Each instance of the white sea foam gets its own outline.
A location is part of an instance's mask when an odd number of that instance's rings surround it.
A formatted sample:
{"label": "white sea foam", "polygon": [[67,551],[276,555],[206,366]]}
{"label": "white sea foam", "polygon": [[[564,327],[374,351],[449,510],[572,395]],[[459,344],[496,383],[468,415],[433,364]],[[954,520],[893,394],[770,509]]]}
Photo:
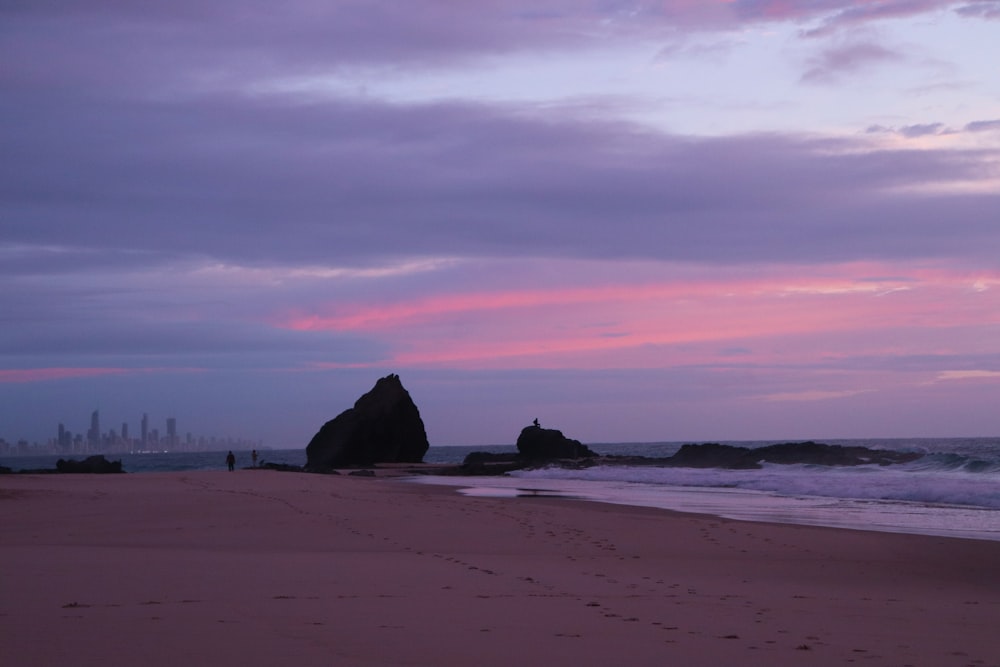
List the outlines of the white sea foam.
{"label": "white sea foam", "polygon": [[983,508],[1000,509],[1000,473],[969,472],[962,470],[923,469],[906,466],[884,466],[832,467],[808,465],[765,464],[761,470],[704,469],[648,466],[597,466],[580,470],[553,467],[512,473],[519,478],[556,479],[637,483],[689,487],[734,488],[772,493],[787,496],[811,496],[846,499],[892,500],[939,504],[965,505]]}
{"label": "white sea foam", "polygon": [[476,478],[444,477],[419,477],[413,481],[457,486],[465,495],[495,497],[521,497],[554,496],[713,515],[737,520],[760,521],[981,539],[1000,540],[1000,510],[974,507],[895,500],[837,498],[812,495],[785,495],[774,492],[731,486],[685,486],[622,480],[571,477],[566,473],[582,471],[546,470],[520,472],[517,476]]}
{"label": "white sea foam", "polygon": [[[464,486],[469,495],[525,495],[556,494],[606,502],[655,507],[741,519],[1000,540],[1000,438],[971,439],[832,441],[826,443],[924,453],[923,457],[910,463],[885,466],[832,467],[828,466],[768,464],[759,469],[737,470],[672,467],[660,465],[602,465],[570,470],[556,466],[516,472],[505,478],[444,478],[443,483]],[[680,448],[680,442],[592,445],[600,454],[657,457],[668,457]],[[771,443],[727,443],[751,448]]]}

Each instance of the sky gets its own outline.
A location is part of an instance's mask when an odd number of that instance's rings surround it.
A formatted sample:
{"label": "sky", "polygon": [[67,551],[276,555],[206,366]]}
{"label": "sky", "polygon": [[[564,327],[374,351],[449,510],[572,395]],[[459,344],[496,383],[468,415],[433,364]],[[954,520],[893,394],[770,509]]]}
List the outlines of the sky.
{"label": "sky", "polygon": [[177,418],[179,432],[260,439],[272,447],[304,447],[314,433],[388,373],[397,373],[421,411],[431,444],[511,444],[532,418],[585,442],[1000,436],[1000,1],[994,0],[533,0],[123,1],[7,0],[0,10],[0,438],[46,442],[59,424],[83,433],[95,408],[105,426]]}

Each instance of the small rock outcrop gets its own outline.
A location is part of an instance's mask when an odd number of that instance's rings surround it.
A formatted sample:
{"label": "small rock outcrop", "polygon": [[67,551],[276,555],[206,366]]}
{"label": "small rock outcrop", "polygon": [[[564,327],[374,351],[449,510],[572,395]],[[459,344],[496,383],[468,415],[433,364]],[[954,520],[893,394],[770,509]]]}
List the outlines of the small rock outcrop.
{"label": "small rock outcrop", "polygon": [[577,459],[597,456],[594,452],[578,441],[568,438],[559,430],[542,428],[537,423],[524,428],[521,432],[516,444],[520,458],[531,460],[560,459]]}
{"label": "small rock outcrop", "polygon": [[305,469],[311,472],[325,472],[338,467],[371,466],[377,463],[421,463],[429,447],[425,428],[418,409],[397,375],[392,374],[378,380],[373,389],[359,398],[354,406],[324,424],[306,447],[307,461]]}
{"label": "small rock outcrop", "polygon": [[56,464],[56,471],[60,473],[73,473],[98,474],[123,473],[121,461],[109,461],[102,455],[87,456],[83,461],[59,459]]}

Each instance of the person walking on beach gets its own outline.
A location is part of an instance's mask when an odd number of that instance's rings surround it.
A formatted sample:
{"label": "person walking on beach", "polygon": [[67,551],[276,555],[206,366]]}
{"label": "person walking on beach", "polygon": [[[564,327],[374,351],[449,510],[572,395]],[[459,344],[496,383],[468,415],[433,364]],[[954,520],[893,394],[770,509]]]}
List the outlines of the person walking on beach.
{"label": "person walking on beach", "polygon": [[226,457],[226,461],[229,471],[234,471],[235,464],[236,460],[235,456],[230,449]]}
{"label": "person walking on beach", "polygon": [[251,454],[252,460],[252,467],[255,468],[257,467],[258,455],[256,449],[253,449]]}

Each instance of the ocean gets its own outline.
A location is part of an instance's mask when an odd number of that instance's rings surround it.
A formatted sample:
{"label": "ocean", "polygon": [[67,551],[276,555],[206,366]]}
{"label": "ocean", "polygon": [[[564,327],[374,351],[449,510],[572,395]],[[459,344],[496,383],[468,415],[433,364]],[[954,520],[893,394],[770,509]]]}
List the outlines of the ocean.
{"label": "ocean", "polygon": [[[922,452],[924,456],[912,462],[885,466],[832,467],[828,466],[767,464],[760,470],[735,470],[646,466],[600,465],[579,469],[552,467],[519,471],[503,477],[477,477],[419,476],[413,481],[453,486],[466,495],[502,497],[555,496],[707,514],[738,520],[764,521],[980,539],[1000,540],[1000,438],[821,440],[827,444]],[[107,458],[120,461],[129,473],[225,469],[225,452],[153,453],[111,455]],[[676,452],[684,442],[650,443],[587,443],[592,450],[603,455],[666,457]],[[515,452],[514,446],[437,446],[427,451],[426,463],[459,463],[471,451]],[[260,461],[298,465],[305,464],[305,448],[260,450]],[[4,457],[0,464],[14,469],[53,468],[58,455],[35,457]],[[750,447],[769,445],[780,441],[739,441],[721,443]],[[238,467],[250,465],[250,452],[236,451]]]}

